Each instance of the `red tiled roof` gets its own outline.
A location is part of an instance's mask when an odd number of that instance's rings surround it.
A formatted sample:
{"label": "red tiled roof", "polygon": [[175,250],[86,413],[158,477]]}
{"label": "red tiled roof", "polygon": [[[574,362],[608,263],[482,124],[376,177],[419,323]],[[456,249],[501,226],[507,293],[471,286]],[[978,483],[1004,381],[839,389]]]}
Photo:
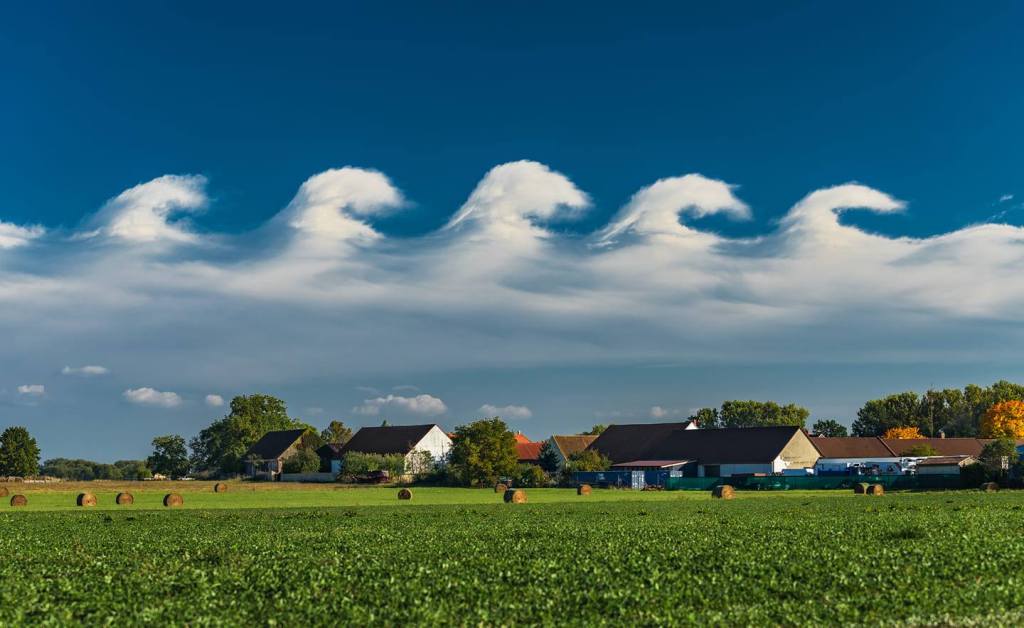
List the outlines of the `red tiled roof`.
{"label": "red tiled roof", "polygon": [[521,433],[516,433],[514,434],[517,444],[524,444],[531,443],[530,439]]}
{"label": "red tiled roof", "polygon": [[517,456],[519,462],[536,462],[539,458],[540,451],[544,443],[525,442],[527,443],[517,442],[516,445]]}

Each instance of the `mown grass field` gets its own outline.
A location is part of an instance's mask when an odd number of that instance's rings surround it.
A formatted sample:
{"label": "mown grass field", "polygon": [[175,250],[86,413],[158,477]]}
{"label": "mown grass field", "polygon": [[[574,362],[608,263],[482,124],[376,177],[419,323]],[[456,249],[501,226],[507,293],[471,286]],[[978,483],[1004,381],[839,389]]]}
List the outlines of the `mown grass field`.
{"label": "mown grass field", "polygon": [[334,625],[339,624],[608,624],[825,625],[846,624],[935,625],[1019,625],[1024,619],[1024,493],[937,492],[860,496],[844,493],[741,493],[731,502],[714,501],[704,492],[643,493],[598,491],[586,498],[569,491],[531,491],[528,505],[506,505],[490,490],[416,489],[413,502],[400,504],[391,488],[356,489],[267,487],[216,495],[205,485],[184,486],[185,508],[169,510],[153,505],[164,490],[136,494],[136,507],[111,507],[113,493],[96,509],[73,508],[74,491],[29,491],[29,508],[0,507],[0,624],[117,623]]}

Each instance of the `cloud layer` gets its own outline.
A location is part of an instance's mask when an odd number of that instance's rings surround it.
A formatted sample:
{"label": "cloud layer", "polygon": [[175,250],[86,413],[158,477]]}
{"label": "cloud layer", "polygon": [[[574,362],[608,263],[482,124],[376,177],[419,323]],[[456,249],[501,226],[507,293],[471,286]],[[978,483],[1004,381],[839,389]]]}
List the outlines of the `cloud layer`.
{"label": "cloud layer", "polygon": [[[587,235],[558,229],[590,209],[591,199],[567,177],[543,164],[521,160],[490,169],[440,231],[415,238],[390,238],[374,225],[381,216],[410,206],[405,194],[382,172],[346,166],[311,176],[278,215],[253,234],[206,233],[196,221],[211,204],[204,176],[165,175],[117,194],[72,233],[0,222],[0,321],[16,339],[0,348],[0,360],[7,370],[26,363],[44,368],[95,360],[168,389],[192,390],[198,399],[208,387],[235,390],[324,377],[560,363],[843,361],[1013,358],[1021,351],[1020,313],[1024,304],[1024,229],[1006,224],[980,224],[927,238],[891,237],[867,232],[843,221],[848,212],[921,211],[884,192],[854,182],[809,192],[763,235],[733,239],[686,223],[711,214],[744,221],[758,212],[741,199],[737,185],[691,173],[659,180],[635,192],[607,225]],[[362,415],[441,416],[448,408],[437,396],[388,394],[368,398],[353,410]],[[125,390],[128,401],[167,407],[181,405],[181,396],[148,387]],[[66,367],[61,372],[81,376],[106,374],[106,366]],[[506,405],[494,413],[526,416],[529,409]]]}

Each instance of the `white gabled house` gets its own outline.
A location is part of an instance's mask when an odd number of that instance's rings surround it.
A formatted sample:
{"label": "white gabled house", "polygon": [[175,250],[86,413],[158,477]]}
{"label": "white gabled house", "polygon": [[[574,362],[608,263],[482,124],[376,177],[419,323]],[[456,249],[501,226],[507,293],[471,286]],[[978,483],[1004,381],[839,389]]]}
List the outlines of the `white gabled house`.
{"label": "white gabled house", "polygon": [[413,474],[426,471],[423,453],[429,454],[432,465],[443,464],[452,446],[452,439],[436,424],[422,425],[367,427],[361,428],[343,447],[329,446],[321,447],[322,468],[329,468],[331,473],[339,474],[344,455],[351,452],[386,455],[395,454],[404,455],[406,462],[406,471]]}

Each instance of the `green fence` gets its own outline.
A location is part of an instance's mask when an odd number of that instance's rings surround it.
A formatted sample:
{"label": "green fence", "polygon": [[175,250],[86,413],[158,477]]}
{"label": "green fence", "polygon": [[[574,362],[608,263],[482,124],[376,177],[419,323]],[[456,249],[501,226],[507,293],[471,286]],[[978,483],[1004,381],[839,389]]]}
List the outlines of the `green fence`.
{"label": "green fence", "polygon": [[728,484],[738,489],[751,490],[795,490],[850,489],[858,483],[882,484],[886,489],[907,490],[938,489],[954,489],[963,488],[963,482],[960,475],[955,474],[935,475],[891,475],[869,476],[754,476],[719,478],[669,477],[665,484],[665,490],[709,490],[718,484]]}

